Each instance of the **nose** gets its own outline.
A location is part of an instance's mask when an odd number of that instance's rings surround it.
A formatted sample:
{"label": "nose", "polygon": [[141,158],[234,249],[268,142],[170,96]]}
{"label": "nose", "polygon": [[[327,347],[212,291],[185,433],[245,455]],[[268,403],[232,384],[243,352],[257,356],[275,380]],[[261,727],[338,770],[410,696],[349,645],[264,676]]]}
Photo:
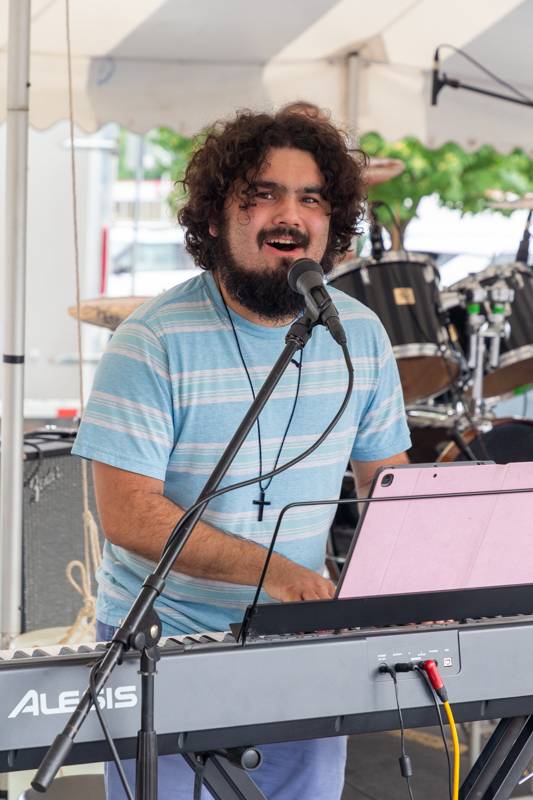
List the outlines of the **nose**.
{"label": "nose", "polygon": [[287,193],[280,198],[276,206],[273,218],[273,223],[280,226],[284,225],[294,227],[302,227],[301,209],[298,197],[293,194]]}

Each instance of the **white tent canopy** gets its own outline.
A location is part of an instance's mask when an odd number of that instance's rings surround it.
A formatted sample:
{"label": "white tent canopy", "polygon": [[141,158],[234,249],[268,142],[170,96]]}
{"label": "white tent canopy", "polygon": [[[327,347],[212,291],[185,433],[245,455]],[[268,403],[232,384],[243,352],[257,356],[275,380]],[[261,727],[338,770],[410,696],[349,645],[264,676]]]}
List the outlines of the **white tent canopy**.
{"label": "white tent canopy", "polygon": [[[528,95],[533,96],[530,35],[533,28],[533,0],[446,0],[373,0],[269,0],[268,4],[243,0],[95,0],[70,0],[76,124],[92,132],[111,120],[139,133],[161,124],[189,134],[238,107],[267,108],[301,97],[331,109],[335,118],[361,131],[376,130],[389,139],[411,134],[434,146],[451,139],[471,148],[489,141],[504,152],[517,145],[533,152],[533,110],[466,92],[443,88],[436,109],[429,106],[430,82],[434,48],[445,42],[461,48]],[[32,0],[30,123],[43,129],[67,117],[65,0]],[[443,50],[444,69],[449,76],[507,93],[464,60]],[[5,89],[8,0],[0,0],[0,115],[5,114]]]}

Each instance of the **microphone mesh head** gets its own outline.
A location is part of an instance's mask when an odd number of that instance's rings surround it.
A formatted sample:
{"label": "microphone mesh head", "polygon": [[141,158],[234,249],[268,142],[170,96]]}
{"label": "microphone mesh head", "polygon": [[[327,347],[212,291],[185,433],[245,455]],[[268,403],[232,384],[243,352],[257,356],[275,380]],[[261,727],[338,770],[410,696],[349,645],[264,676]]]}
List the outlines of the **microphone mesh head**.
{"label": "microphone mesh head", "polygon": [[309,258],[300,258],[293,263],[288,273],[287,278],[290,287],[294,292],[299,292],[297,284],[301,275],[307,272],[314,272],[319,274],[323,279],[323,270],[320,264]]}

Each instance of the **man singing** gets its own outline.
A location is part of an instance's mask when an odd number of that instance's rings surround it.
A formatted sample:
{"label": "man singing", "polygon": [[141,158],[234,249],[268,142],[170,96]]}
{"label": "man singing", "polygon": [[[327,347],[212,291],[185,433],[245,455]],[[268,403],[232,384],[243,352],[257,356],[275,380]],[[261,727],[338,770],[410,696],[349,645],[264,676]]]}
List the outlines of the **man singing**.
{"label": "man singing", "polygon": [[[227,122],[216,124],[193,156],[183,179],[188,198],[178,217],[186,233],[187,248],[205,272],[144,304],[118,328],[101,363],[73,452],[93,460],[97,504],[106,540],[98,581],[98,638],[107,640],[126,613],[184,510],[196,499],[282,349],[289,325],[304,310],[304,299],[289,288],[286,275],[293,261],[304,256],[321,263],[326,274],[349,247],[363,216],[362,154],[358,161],[348,152],[346,137],[326,119],[283,110],[275,114],[241,112]],[[396,365],[385,331],[373,312],[354,299],[330,289],[347,334],[356,381],[348,408],[328,438],[313,454],[280,475],[212,500],[183,550],[155,606],[166,634],[226,630],[231,622],[239,622],[254,593],[279,510],[289,502],[337,497],[347,462],[351,459],[359,493],[365,492],[378,466],[403,463],[410,443]],[[347,373],[341,349],[320,325],[285,373],[224,479],[223,486],[266,473],[301,453],[319,437],[338,410],[346,391]],[[282,602],[332,598],[334,585],[323,576],[326,541],[335,507],[295,508],[285,519],[264,587],[269,597]],[[263,764],[252,777],[269,800],[338,800],[343,789],[346,742],[343,737],[262,746]],[[166,800],[191,799],[194,776],[180,755],[159,758],[159,795]],[[107,769],[108,799],[125,798],[114,766]],[[131,784],[134,779],[133,762],[125,762]]]}

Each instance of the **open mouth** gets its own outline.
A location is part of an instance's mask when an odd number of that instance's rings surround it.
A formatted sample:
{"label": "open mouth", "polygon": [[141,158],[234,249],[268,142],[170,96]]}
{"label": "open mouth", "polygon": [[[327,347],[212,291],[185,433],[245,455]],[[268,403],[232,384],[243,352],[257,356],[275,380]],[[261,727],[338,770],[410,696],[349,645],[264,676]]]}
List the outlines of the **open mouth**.
{"label": "open mouth", "polygon": [[301,243],[295,241],[291,239],[279,238],[271,239],[266,241],[266,244],[280,252],[285,252],[283,253],[291,252],[302,247]]}

